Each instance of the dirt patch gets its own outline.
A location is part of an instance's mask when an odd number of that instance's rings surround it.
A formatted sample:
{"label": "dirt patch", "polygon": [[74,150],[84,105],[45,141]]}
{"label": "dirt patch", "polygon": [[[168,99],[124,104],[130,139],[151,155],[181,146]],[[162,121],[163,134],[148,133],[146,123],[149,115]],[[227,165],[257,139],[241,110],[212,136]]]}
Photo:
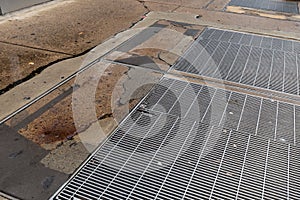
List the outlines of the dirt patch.
{"label": "dirt patch", "polygon": [[[126,81],[134,79],[136,74],[130,72],[129,68],[119,65],[110,65],[105,71],[97,83],[93,101],[93,109],[87,105],[80,105],[80,115],[84,116],[84,119],[77,121],[77,127],[75,126],[74,119],[74,111],[73,107],[77,102],[72,93],[77,91],[81,87],[85,88],[89,84],[96,83],[87,79],[83,85],[77,85],[74,79],[64,85],[17,115],[5,123],[17,131],[22,135],[28,139],[48,150],[52,150],[61,145],[61,142],[73,139],[74,136],[88,129],[90,125],[98,121],[108,135],[116,126],[115,118],[117,115],[120,120],[128,114],[128,112],[124,112],[126,106],[130,110],[145,96],[152,87],[152,84],[140,87],[132,94],[130,93],[128,98],[123,98],[122,101],[112,98],[114,92],[120,93],[120,94],[128,92],[130,85],[126,85]],[[95,109],[96,118],[89,114]]]}
{"label": "dirt patch", "polygon": [[[73,90],[76,90],[76,85],[74,85],[74,79],[36,103],[6,123],[18,128],[20,128],[19,133],[30,140],[40,145],[45,146],[66,140],[77,132],[73,119],[72,104],[72,94]],[[97,90],[99,92],[95,94],[95,106],[97,113],[97,118],[102,119],[108,117],[111,112],[111,92],[119,78],[127,71],[127,68],[118,66],[112,66],[106,72],[112,76],[105,76],[100,79]]]}

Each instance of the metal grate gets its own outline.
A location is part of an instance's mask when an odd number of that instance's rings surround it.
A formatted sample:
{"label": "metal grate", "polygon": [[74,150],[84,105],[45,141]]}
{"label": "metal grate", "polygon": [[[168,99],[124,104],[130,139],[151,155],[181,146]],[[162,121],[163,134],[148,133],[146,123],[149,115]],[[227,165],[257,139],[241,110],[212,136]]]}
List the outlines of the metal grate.
{"label": "metal grate", "polygon": [[229,4],[229,6],[238,6],[242,7],[258,9],[262,10],[273,11],[279,12],[288,13],[298,14],[299,12],[298,7],[298,3],[295,1],[275,0],[231,0]]}
{"label": "metal grate", "polygon": [[173,67],[174,69],[186,72],[220,79],[248,85],[282,92],[297,95],[299,95],[299,90],[300,46],[300,42],[288,40],[284,40],[271,37],[267,37],[251,34],[207,28],[186,53]]}
{"label": "metal grate", "polygon": [[228,129],[236,130],[247,133],[253,134],[291,144],[299,144],[300,136],[300,106],[254,96],[230,91],[222,89],[217,89],[210,87],[173,79],[164,79],[146,98],[142,104],[147,110],[165,113],[183,118],[187,118],[215,126],[223,126]]}
{"label": "metal grate", "polygon": [[[56,199],[183,199],[298,199],[300,188],[298,181],[300,177],[300,170],[299,147],[292,145],[293,141],[281,143],[260,136],[269,128],[258,128],[256,137],[252,125],[258,121],[254,117],[261,116],[257,119],[269,121],[273,119],[267,119],[270,111],[275,112],[276,130],[277,137],[281,134],[289,135],[287,129],[282,130],[286,119],[289,123],[290,111],[294,110],[292,117],[299,116],[295,115],[300,109],[288,104],[213,88],[188,82],[164,78],[134,112],[133,111],[111,136],[89,159],[80,169],[52,199]],[[233,129],[243,129],[250,126],[252,135]],[[218,109],[229,111],[229,117],[224,118],[224,113],[220,112],[213,114]],[[211,124],[206,121],[208,115],[213,119]],[[218,126],[223,119],[225,128]],[[252,116],[249,110],[254,111]],[[265,123],[259,122],[262,127]],[[295,123],[295,128],[299,128]]]}
{"label": "metal grate", "polygon": [[[126,121],[100,149],[90,159],[75,176],[54,199],[191,199],[259,199],[263,198],[268,199],[297,199],[300,188],[298,182],[300,175],[299,171],[300,161],[298,157],[300,149],[290,145],[280,144],[270,140],[262,140],[261,138],[234,131],[224,133],[223,129],[216,127],[210,127],[201,123],[196,125],[174,117],[154,112],[151,118],[151,122],[141,130],[137,124],[143,124],[148,116],[137,112],[132,115],[140,115],[135,123]],[[155,130],[156,135],[148,135]],[[167,119],[167,124],[161,124]],[[133,136],[139,133],[139,137]]]}

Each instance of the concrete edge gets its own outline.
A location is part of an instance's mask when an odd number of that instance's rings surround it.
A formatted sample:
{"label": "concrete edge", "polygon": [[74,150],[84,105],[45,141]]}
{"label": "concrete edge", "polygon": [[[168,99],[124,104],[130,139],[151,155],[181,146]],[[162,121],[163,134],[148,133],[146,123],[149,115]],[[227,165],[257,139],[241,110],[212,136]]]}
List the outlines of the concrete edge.
{"label": "concrete edge", "polygon": [[[44,97],[46,92],[52,89],[63,82],[71,79],[75,77],[77,72],[84,66],[90,64],[84,59],[88,59],[90,61],[96,60],[102,57],[132,37],[151,25],[157,21],[147,17],[141,21],[136,24],[131,28],[121,32],[113,36],[102,43],[84,55],[79,57],[67,59],[63,61],[50,66],[38,75],[27,81],[17,86],[9,91],[5,93],[0,96],[0,101],[1,105],[0,112],[0,125],[6,121],[22,110],[28,107],[40,99]],[[63,70],[61,65],[70,67],[66,70]],[[50,79],[47,85],[43,84],[44,80],[48,80]],[[40,87],[34,89],[34,85],[44,86]],[[96,53],[92,54],[94,49],[97,49]],[[27,97],[30,97],[30,102],[29,102]],[[60,79],[65,76],[64,80]],[[49,77],[50,73],[52,77]]]}
{"label": "concrete edge", "polygon": [[168,20],[181,22],[185,23],[196,24],[194,25],[210,26],[216,28],[232,30],[236,31],[249,32],[247,33],[259,34],[267,36],[271,36],[278,37],[286,39],[300,40],[298,35],[296,33],[290,32],[286,32],[274,30],[273,31],[269,30],[266,30],[262,31],[262,30],[245,27],[244,26],[242,30],[239,26],[235,25],[224,25],[200,19],[196,19],[197,14],[179,13],[175,13],[155,12],[149,12],[149,17],[154,20]]}
{"label": "concrete edge", "polygon": [[2,192],[0,192],[0,200],[20,200],[16,198],[6,194]]}
{"label": "concrete edge", "polygon": [[3,15],[12,12],[17,11],[22,9],[31,7],[37,5],[39,5],[48,2],[52,0],[38,0],[22,1],[10,0],[8,1],[2,0],[2,2],[0,6],[1,8],[1,14]]}
{"label": "concrete edge", "polygon": [[63,5],[68,4],[73,2],[73,0],[51,0],[51,1],[36,5],[26,8],[8,13],[4,14],[5,15],[0,15],[0,24],[3,23],[4,23],[10,20],[23,19],[38,15],[39,15],[39,13],[47,10],[62,6]]}
{"label": "concrete edge", "polygon": [[[74,77],[82,65],[72,65],[72,62],[76,61],[78,58],[72,58],[55,64],[49,67],[40,74],[33,78],[17,86],[11,90],[0,96],[0,102],[3,106],[0,110],[0,124],[13,116],[15,112],[30,104],[30,102],[23,97],[30,96],[31,102],[35,99],[39,97],[61,82],[61,76],[66,77]],[[222,25],[196,18],[197,14],[179,13],[153,12],[149,12],[143,20],[137,23],[131,28],[119,33],[108,39],[101,44],[97,46],[97,52],[95,56],[91,55],[89,52],[82,56],[84,62],[85,56],[89,55],[88,60],[100,58],[132,37],[159,20],[164,20],[175,21],[204,26],[210,26],[216,28],[260,34],[263,35],[279,37],[289,39],[299,40],[299,38],[294,35],[289,35],[292,34],[280,31],[263,31],[244,27],[242,31],[237,25]],[[71,65],[69,70],[61,71],[63,73],[58,76],[53,77],[52,81],[44,87],[30,92],[30,94],[24,94],[24,91],[33,83],[37,84],[39,83],[47,77],[50,71],[55,72],[59,69],[62,63],[66,66]]]}

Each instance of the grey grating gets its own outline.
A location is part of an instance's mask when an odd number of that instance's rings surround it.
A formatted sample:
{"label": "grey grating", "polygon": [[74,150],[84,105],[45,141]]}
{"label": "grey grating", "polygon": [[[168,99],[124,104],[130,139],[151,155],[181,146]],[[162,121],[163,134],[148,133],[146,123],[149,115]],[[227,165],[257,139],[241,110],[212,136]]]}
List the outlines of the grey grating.
{"label": "grey grating", "polygon": [[173,79],[164,79],[146,98],[142,104],[148,111],[154,111],[168,114],[182,118],[188,118],[193,120],[197,119],[203,123],[218,126],[222,125],[225,128],[256,135],[289,144],[298,145],[300,140],[300,106],[263,98],[241,93],[234,92],[222,89],[217,89],[210,87]]}
{"label": "grey grating", "polygon": [[196,74],[248,85],[287,93],[297,95],[299,95],[299,87],[300,83],[299,79],[300,63],[300,42],[280,39],[236,32],[207,28],[193,44],[183,57],[172,67],[174,69],[190,73]]}
{"label": "grey grating", "polygon": [[298,3],[297,1],[276,0],[231,0],[229,4],[229,6],[236,6],[250,8],[258,9],[263,10],[280,12],[287,13],[299,14]]}
{"label": "grey grating", "polygon": [[[135,111],[133,111],[110,137],[89,159],[80,169],[52,199],[58,200],[67,199],[211,199],[299,199],[300,160],[299,156],[300,148],[294,145],[295,141],[290,138],[290,129],[299,129],[299,116],[300,108],[284,103],[241,94],[177,80],[164,78],[151,92]],[[283,140],[275,141],[267,138],[263,133],[274,125],[277,137],[287,137]],[[294,118],[297,123],[290,126],[284,123]],[[275,112],[276,119],[267,117],[273,114],[265,112]],[[259,121],[260,126],[254,126]],[[224,127],[220,126],[224,120]],[[275,135],[266,135],[271,138]]]}

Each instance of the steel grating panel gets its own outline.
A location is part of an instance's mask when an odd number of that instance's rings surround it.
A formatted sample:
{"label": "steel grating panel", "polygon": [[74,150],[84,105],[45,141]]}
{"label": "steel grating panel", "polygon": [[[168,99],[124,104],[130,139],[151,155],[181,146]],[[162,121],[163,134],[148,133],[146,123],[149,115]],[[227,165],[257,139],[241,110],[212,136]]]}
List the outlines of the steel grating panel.
{"label": "steel grating panel", "polygon": [[[211,127],[201,123],[196,125],[172,116],[154,112],[148,125],[143,127],[142,134],[136,123],[144,123],[147,115],[136,112],[139,116],[136,122],[126,121],[103,146],[90,159],[54,199],[236,199],[288,199],[298,199],[300,186],[296,183],[300,179],[299,167],[300,161],[298,157],[300,149],[290,145],[280,144],[270,140],[264,140],[258,137],[234,131],[226,133],[218,127]],[[158,131],[159,135],[148,136],[150,131]],[[165,120],[169,117],[169,122],[162,127],[161,121]],[[138,138],[131,135],[139,134]]]}
{"label": "steel grating panel", "polygon": [[299,79],[300,57],[300,42],[296,41],[279,39],[271,37],[267,37],[251,34],[207,28],[178,62],[173,67],[173,69],[186,72],[233,82],[282,92],[297,95],[299,95],[299,87],[300,83]]}
{"label": "steel grating panel", "polygon": [[231,0],[229,4],[227,5],[232,6],[236,6],[250,8],[263,10],[281,12],[286,13],[299,14],[298,4],[299,3],[295,1],[275,0]]}
{"label": "steel grating panel", "polygon": [[252,134],[290,144],[295,145],[299,144],[300,138],[300,106],[278,101],[271,99],[266,99],[246,94],[234,92],[222,89],[217,89],[206,86],[173,79],[164,79],[146,98],[141,105],[148,111],[154,111],[168,114],[182,118],[199,119],[200,122],[216,126],[222,125],[226,128]]}
{"label": "steel grating panel", "polygon": [[[110,137],[89,159],[80,169],[52,199],[163,199],[225,199],[299,199],[300,186],[298,182],[300,175],[300,148],[293,144],[297,141],[290,138],[290,129],[298,129],[300,123],[288,124],[291,118],[298,122],[300,108],[293,105],[220,89],[211,88],[206,86],[177,80],[164,78],[141,103],[137,109],[133,111]],[[274,141],[275,136],[285,138],[284,140]],[[263,134],[269,130],[273,130],[273,135]],[[275,119],[269,117],[271,111],[275,113]],[[224,127],[220,126],[223,120]],[[258,122],[258,126],[252,125]],[[277,128],[268,129],[273,126]]]}

